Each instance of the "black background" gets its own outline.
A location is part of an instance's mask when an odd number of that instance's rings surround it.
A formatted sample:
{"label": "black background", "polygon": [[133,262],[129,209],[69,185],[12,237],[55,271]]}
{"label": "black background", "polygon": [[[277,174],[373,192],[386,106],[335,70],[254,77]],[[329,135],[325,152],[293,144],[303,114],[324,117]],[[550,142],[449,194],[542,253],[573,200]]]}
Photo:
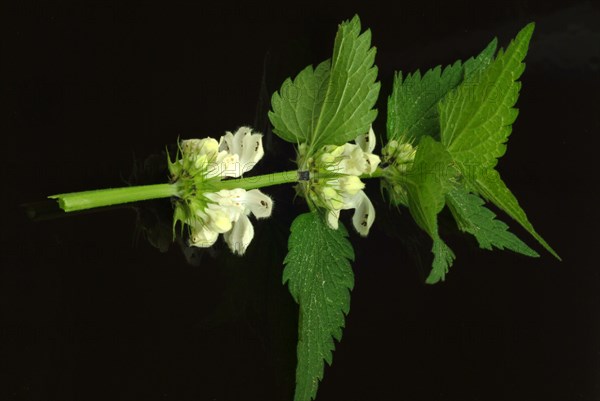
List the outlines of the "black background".
{"label": "black background", "polygon": [[[15,399],[287,399],[293,394],[297,309],[280,280],[289,224],[295,215],[306,210],[289,186],[266,190],[277,202],[273,219],[256,223],[256,235],[246,258],[231,257],[221,242],[214,250],[185,254],[178,243],[161,253],[144,238],[157,242],[171,205],[166,201],[60,218],[40,212],[32,222],[22,204],[43,200],[49,194],[165,180],[161,152],[179,137],[215,136],[249,123],[266,133],[267,153],[260,171],[291,168],[292,147],[270,134],[265,118],[270,95],[286,77],[329,56],[338,22],[359,13],[364,27],[372,28],[382,86],[376,132],[384,133],[385,97],[390,93],[393,71],[432,67],[476,54],[496,35],[504,46],[527,22],[537,21],[518,106],[521,112],[499,169],[538,230],[565,259],[561,264],[546,253],[536,260],[505,252],[485,252],[442,217],[443,235],[458,257],[445,283],[432,286],[422,284],[430,263],[429,241],[406,215],[388,211],[375,183],[368,184],[379,214],[368,240],[351,233],[356,253],[356,282],[343,339],[334,354],[334,366],[326,368],[317,399],[600,399],[600,273],[598,259],[597,169],[600,102],[600,10],[594,2],[419,2],[363,5],[310,3],[205,6],[198,3],[105,2],[3,2],[1,14],[2,142],[2,232],[0,398]],[[512,229],[534,247],[534,241],[511,221]]]}

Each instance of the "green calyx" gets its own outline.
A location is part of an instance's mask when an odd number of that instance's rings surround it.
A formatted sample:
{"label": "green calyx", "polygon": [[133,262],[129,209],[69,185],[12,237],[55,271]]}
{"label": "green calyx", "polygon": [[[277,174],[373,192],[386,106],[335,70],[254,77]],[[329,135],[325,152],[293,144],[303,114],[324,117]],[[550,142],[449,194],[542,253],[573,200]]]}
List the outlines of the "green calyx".
{"label": "green calyx", "polygon": [[382,150],[383,164],[386,166],[384,170],[384,180],[381,181],[382,187],[386,189],[392,203],[398,205],[408,206],[408,195],[406,187],[409,179],[414,161],[417,148],[413,146],[411,142],[404,140],[390,140]]}
{"label": "green calyx", "polygon": [[341,207],[339,198],[341,195],[328,184],[331,179],[331,181],[339,179],[347,175],[338,173],[339,165],[342,160],[341,154],[331,154],[338,147],[334,145],[327,145],[322,147],[312,155],[307,155],[307,145],[304,143],[299,145],[297,163],[299,167],[299,173],[300,179],[296,187],[296,191],[301,197],[305,198],[311,210],[324,209],[331,209],[337,206]]}

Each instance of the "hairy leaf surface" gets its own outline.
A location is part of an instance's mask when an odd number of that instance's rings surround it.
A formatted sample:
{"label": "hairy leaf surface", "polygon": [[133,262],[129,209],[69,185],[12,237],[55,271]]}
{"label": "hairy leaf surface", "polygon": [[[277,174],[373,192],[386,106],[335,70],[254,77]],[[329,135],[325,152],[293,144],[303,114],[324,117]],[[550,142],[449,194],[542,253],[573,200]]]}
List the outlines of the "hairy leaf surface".
{"label": "hairy leaf surface", "polygon": [[354,278],[350,263],[354,258],[354,253],[351,245],[347,238],[348,233],[341,223],[338,230],[331,230],[316,212],[301,214],[293,221],[288,246],[289,251],[285,261],[285,268],[283,274],[283,282],[288,283],[290,292],[299,306],[300,311],[299,322],[299,337],[297,349],[298,365],[297,363],[295,401],[315,399],[319,382],[323,377],[325,360],[331,366],[335,340],[341,341],[345,315],[349,313],[350,303],[350,292],[354,284]]}
{"label": "hairy leaf surface", "polygon": [[369,30],[361,33],[360,19],[356,15],[352,20],[343,22],[339,27],[335,40],[332,59],[322,63],[315,69],[309,66],[293,80],[289,79],[285,81],[281,89],[272,96],[272,111],[268,113],[275,133],[285,140],[296,143],[307,142],[309,146],[309,153],[323,145],[330,144],[340,145],[354,139],[361,134],[367,133],[378,112],[373,109],[380,89],[380,83],[376,82],[377,68],[374,64],[376,49],[371,46],[371,34]]}

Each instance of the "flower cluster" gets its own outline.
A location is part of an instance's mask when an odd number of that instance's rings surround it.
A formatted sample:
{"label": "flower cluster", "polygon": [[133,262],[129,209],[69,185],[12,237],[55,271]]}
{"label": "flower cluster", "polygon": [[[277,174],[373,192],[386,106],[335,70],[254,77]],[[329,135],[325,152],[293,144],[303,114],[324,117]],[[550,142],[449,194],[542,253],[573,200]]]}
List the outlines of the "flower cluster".
{"label": "flower cluster", "polygon": [[254,235],[254,230],[248,215],[252,213],[257,219],[271,216],[273,202],[268,196],[256,189],[247,191],[241,188],[231,189],[219,189],[215,184],[228,177],[238,177],[251,170],[264,154],[261,134],[255,133],[248,127],[240,127],[235,134],[228,132],[218,142],[212,138],[182,140],[180,148],[180,158],[168,164],[173,179],[180,187],[181,195],[175,206],[174,225],[181,222],[189,227],[189,245],[199,247],[209,247],[215,243],[219,234],[223,234],[225,240],[232,252],[243,255]]}
{"label": "flower cluster", "polygon": [[371,202],[363,190],[364,184],[360,179],[361,175],[374,173],[380,162],[380,158],[372,153],[376,143],[375,134],[371,128],[369,132],[356,138],[354,143],[347,143],[341,146],[327,145],[316,152],[314,156],[307,157],[305,144],[300,145],[298,163],[301,168],[308,170],[308,179],[300,184],[301,192],[314,206],[326,212],[326,220],[331,229],[337,229],[339,217],[341,210],[354,209],[353,224],[359,234],[366,236],[375,219],[375,211]]}
{"label": "flower cluster", "polygon": [[408,197],[407,192],[403,184],[407,175],[409,174],[413,164],[416,152],[416,148],[409,141],[401,141],[401,143],[395,140],[391,140],[382,150],[383,162],[387,167],[385,170],[387,179],[382,180],[382,184],[387,189],[393,203],[408,206]]}
{"label": "flower cluster", "polygon": [[228,132],[220,138],[220,142],[213,138],[181,140],[181,158],[174,163],[170,162],[169,167],[173,182],[181,178],[192,178],[196,181],[215,178],[238,177],[251,170],[264,154],[262,143],[262,134],[252,132],[250,127],[240,127],[235,134]]}

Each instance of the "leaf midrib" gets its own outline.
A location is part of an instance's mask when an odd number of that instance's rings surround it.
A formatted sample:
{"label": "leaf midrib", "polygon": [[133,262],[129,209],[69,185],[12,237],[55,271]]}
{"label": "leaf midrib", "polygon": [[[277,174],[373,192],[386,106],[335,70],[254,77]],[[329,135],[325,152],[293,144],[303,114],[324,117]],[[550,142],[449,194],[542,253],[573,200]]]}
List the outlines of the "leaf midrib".
{"label": "leaf midrib", "polygon": [[[486,121],[475,127],[471,128],[472,123],[477,119],[482,111],[486,108],[487,102],[492,91],[497,89],[504,80],[506,73],[510,73],[512,69],[508,67],[519,55],[524,42],[519,42],[520,46],[514,50],[506,61],[503,59],[497,59],[493,62],[502,61],[502,66],[499,77],[495,80],[492,90],[488,91],[483,101],[478,104],[476,111],[468,121],[460,134],[462,134],[469,129],[475,129],[486,124],[490,120],[498,115],[503,107],[509,90],[504,91],[501,103],[489,117]],[[455,134],[448,143],[450,143],[449,150],[453,147]],[[489,70],[489,67],[482,71],[482,74],[486,74]],[[514,85],[514,80],[510,80],[509,86]],[[517,64],[521,64],[521,60],[517,60]],[[485,80],[489,80],[488,76]],[[502,54],[506,56],[506,53]]]}

